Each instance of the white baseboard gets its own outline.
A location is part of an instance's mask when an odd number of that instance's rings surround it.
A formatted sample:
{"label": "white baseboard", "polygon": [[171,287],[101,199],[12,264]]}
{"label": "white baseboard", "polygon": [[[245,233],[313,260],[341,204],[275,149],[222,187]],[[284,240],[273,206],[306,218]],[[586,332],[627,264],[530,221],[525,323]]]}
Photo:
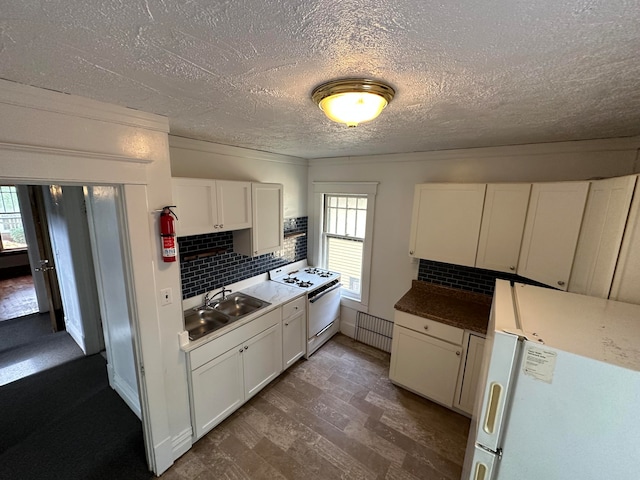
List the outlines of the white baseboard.
{"label": "white baseboard", "polygon": [[193,436],[191,426],[172,438],[172,448],[175,461],[176,460],[187,452],[192,446],[192,442]]}

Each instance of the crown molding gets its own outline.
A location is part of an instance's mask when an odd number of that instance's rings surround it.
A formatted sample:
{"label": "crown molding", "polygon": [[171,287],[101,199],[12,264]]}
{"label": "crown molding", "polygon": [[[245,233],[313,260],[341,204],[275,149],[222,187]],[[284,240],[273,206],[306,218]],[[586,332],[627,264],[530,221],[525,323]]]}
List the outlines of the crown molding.
{"label": "crown molding", "polygon": [[6,151],[17,152],[21,154],[29,154],[39,156],[53,155],[59,157],[67,157],[104,160],[120,162],[140,164],[149,164],[153,162],[153,159],[138,158],[88,151],[67,149],[30,145],[0,142],[0,151]]}
{"label": "crown molding", "polygon": [[169,148],[181,149],[197,151],[210,154],[222,155],[270,162],[292,164],[306,167],[308,164],[308,160],[304,158],[278,154],[246,148],[227,145],[172,135],[169,135]]}
{"label": "crown molding", "polygon": [[0,79],[0,103],[66,115],[81,118],[107,122],[166,133],[170,132],[168,119],[162,116],[77,96],[17,83]]}
{"label": "crown molding", "polygon": [[517,145],[434,151],[416,152],[363,156],[333,157],[309,159],[309,167],[357,164],[404,163],[411,162],[438,161],[460,159],[475,159],[505,157],[513,157],[577,153],[636,150],[640,149],[640,136],[547,143]]}

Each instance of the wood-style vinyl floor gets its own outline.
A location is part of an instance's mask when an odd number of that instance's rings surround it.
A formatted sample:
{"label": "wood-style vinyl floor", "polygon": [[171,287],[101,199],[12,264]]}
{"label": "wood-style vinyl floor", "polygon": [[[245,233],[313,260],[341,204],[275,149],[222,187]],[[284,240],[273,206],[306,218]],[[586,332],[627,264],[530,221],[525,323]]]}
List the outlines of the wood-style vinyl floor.
{"label": "wood-style vinyl floor", "polygon": [[207,479],[399,479],[459,480],[469,426],[468,419],[393,385],[388,379],[389,355],[339,334],[307,360],[300,360],[210,433],[201,439],[162,476],[162,480]]}

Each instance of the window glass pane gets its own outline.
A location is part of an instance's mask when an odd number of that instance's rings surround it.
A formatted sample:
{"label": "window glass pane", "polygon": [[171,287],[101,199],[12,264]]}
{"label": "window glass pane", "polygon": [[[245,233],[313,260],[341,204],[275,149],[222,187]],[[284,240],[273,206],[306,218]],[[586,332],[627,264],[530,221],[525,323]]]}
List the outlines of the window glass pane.
{"label": "window glass pane", "polygon": [[338,197],[338,207],[341,208],[346,208],[346,197]]}
{"label": "window glass pane", "polygon": [[363,247],[363,242],[346,239],[327,237],[327,269],[341,272],[341,281],[343,288],[353,295],[359,297],[361,289],[362,259]]}
{"label": "window glass pane", "polygon": [[340,208],[337,212],[337,222],[335,232],[338,235],[345,235],[346,233],[345,226],[346,228],[346,210]]}
{"label": "window glass pane", "polygon": [[336,207],[337,205],[337,197],[333,196],[327,196],[329,202],[328,203],[330,207]]}
{"label": "window glass pane", "polygon": [[362,210],[358,210],[357,213],[357,229],[355,233],[355,236],[359,238],[363,238],[365,237],[366,225],[366,211]]}
{"label": "window glass pane", "polygon": [[27,247],[24,234],[24,230],[16,190],[14,186],[0,186],[0,233],[2,250],[23,249]]}
{"label": "window glass pane", "polygon": [[357,198],[355,197],[347,197],[347,207],[350,208],[356,208],[357,206]]}
{"label": "window glass pane", "polygon": [[366,197],[364,198],[358,198],[358,200],[357,205],[359,209],[365,209],[366,211],[367,205],[367,199]]}
{"label": "window glass pane", "polygon": [[331,208],[327,208],[326,216],[326,220],[325,231],[329,233],[335,233],[335,229],[336,217],[335,209]]}
{"label": "window glass pane", "polygon": [[355,236],[356,234],[356,210],[347,210],[346,217],[347,223],[346,230],[346,234],[350,236]]}

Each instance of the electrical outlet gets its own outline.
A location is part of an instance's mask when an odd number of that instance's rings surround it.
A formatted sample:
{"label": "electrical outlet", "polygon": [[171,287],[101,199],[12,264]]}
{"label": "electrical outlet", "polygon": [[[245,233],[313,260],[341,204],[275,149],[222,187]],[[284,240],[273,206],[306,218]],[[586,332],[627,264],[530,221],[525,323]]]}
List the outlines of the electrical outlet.
{"label": "electrical outlet", "polygon": [[171,288],[167,288],[160,290],[161,298],[161,305],[163,306],[171,304],[173,300],[172,297],[172,292]]}

